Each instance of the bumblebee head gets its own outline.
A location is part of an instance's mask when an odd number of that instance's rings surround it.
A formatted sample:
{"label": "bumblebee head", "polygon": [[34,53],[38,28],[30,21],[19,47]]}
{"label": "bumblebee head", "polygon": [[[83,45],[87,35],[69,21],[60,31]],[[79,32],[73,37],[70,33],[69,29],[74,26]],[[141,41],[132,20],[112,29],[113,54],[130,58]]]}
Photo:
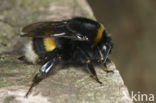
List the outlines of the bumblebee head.
{"label": "bumblebee head", "polygon": [[[98,44],[96,45],[99,47],[103,54],[106,54],[107,53],[110,54],[113,47],[113,44],[112,39],[110,35],[111,34],[107,34],[109,33],[105,30],[103,32],[102,38]],[[109,52],[110,53],[108,53],[108,52]]]}

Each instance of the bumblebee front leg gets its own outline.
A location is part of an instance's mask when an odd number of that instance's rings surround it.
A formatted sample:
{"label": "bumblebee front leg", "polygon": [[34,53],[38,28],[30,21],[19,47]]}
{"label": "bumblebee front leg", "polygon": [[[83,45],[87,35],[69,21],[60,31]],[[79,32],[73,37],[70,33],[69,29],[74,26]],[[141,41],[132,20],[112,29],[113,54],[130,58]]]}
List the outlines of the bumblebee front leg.
{"label": "bumblebee front leg", "polygon": [[106,61],[106,62],[102,64],[103,66],[103,70],[107,73],[114,73],[114,71],[113,70],[109,70],[107,69],[107,65],[106,64],[111,62],[111,61],[108,57]]}
{"label": "bumblebee front leg", "polygon": [[87,62],[88,68],[90,72],[91,73],[93,78],[99,83],[102,84],[102,83],[98,78],[96,72],[92,63],[91,64],[91,60],[88,60]]}
{"label": "bumblebee front leg", "polygon": [[82,48],[78,48],[85,59],[86,61],[86,63],[88,67],[88,69],[92,76],[98,83],[102,84],[102,82],[98,79],[95,69],[89,56],[87,52],[85,52]]}
{"label": "bumblebee front leg", "polygon": [[34,86],[35,86],[41,81],[47,77],[49,73],[52,69],[58,62],[58,58],[54,58],[50,60],[45,63],[40,70],[39,73],[36,74],[32,80],[32,83],[28,91],[25,96],[26,97],[28,97],[29,94]]}
{"label": "bumblebee front leg", "polygon": [[108,62],[112,62],[111,61],[108,57],[108,53],[109,51],[106,52],[106,56],[104,57],[100,49],[97,47],[100,57],[100,60],[97,61],[100,61],[103,66],[103,70],[108,73],[113,73],[113,71],[112,70],[108,70],[107,67],[106,63],[107,65]]}

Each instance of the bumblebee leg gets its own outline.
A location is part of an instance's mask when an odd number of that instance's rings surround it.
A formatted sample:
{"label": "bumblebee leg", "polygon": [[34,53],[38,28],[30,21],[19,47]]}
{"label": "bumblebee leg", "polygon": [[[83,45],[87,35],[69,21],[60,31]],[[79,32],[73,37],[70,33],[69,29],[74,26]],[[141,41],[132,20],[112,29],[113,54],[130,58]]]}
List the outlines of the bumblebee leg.
{"label": "bumblebee leg", "polygon": [[82,48],[78,48],[86,60],[87,66],[88,64],[88,69],[92,76],[98,83],[102,84],[102,83],[98,78],[96,74],[96,72],[93,65],[87,52],[85,52]]}
{"label": "bumblebee leg", "polygon": [[28,97],[29,94],[34,86],[35,86],[40,82],[47,77],[49,73],[56,64],[57,64],[58,60],[59,59],[56,58],[52,59],[46,62],[42,67],[39,73],[36,74],[32,80],[32,83],[28,91],[25,96],[26,97]]}
{"label": "bumblebee leg", "polygon": [[104,67],[103,70],[108,73],[115,73],[111,70],[109,70],[107,69],[107,65],[105,65],[109,62],[110,64],[111,60],[107,57],[107,54],[105,58],[107,59],[104,61],[104,57],[100,49],[97,47],[98,51],[100,55],[100,60],[97,61],[101,61],[101,65],[102,63]]}
{"label": "bumblebee leg", "polygon": [[40,73],[37,73],[32,80],[32,83],[30,87],[25,96],[25,97],[29,97],[28,96],[32,90],[32,88],[38,84],[43,78],[42,78]]}
{"label": "bumblebee leg", "polygon": [[106,64],[111,62],[111,61],[108,57],[106,61],[103,65],[104,66],[103,69],[106,73],[114,73],[114,71],[110,70],[107,69],[107,65]]}
{"label": "bumblebee leg", "polygon": [[98,78],[95,70],[93,65],[89,59],[87,62],[88,68],[93,77],[98,83],[102,84],[102,83]]}
{"label": "bumblebee leg", "polygon": [[17,58],[17,59],[21,61],[25,60],[25,56],[21,56]]}

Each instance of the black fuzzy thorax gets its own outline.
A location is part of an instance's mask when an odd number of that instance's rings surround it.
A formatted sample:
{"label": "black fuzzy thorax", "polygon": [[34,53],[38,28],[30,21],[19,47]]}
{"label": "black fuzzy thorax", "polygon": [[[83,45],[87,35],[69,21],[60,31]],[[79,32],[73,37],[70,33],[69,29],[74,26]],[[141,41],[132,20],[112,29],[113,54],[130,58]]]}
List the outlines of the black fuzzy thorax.
{"label": "black fuzzy thorax", "polygon": [[[65,43],[64,47],[63,47],[59,49],[58,48],[59,54],[62,58],[62,60],[63,62],[69,64],[67,63],[72,64],[85,64],[87,60],[87,59],[91,58],[92,61],[97,61],[99,58],[99,54],[96,48],[97,47],[93,48],[92,49],[91,44],[85,41],[84,42],[68,40],[68,41],[67,43],[65,39],[64,45]],[[83,55],[83,54],[80,49],[81,47],[81,49],[86,51],[88,55]]]}

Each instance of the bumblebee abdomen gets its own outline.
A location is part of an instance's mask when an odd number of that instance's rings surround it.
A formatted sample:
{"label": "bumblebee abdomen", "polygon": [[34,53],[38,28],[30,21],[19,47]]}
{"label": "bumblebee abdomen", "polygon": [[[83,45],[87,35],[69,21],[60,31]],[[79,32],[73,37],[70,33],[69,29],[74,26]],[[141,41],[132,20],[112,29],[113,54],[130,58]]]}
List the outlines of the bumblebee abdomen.
{"label": "bumblebee abdomen", "polygon": [[42,58],[46,57],[46,56],[48,53],[53,51],[56,47],[56,43],[54,38],[32,38],[28,44],[26,45],[25,50],[25,56],[28,61],[29,62],[33,63],[37,63],[40,58]]}
{"label": "bumblebee abdomen", "polygon": [[47,53],[48,52],[49,52],[53,51],[56,47],[56,43],[54,38],[34,38],[33,41],[33,46],[35,51],[40,57],[44,57]]}
{"label": "bumblebee abdomen", "polygon": [[33,64],[37,63],[37,62],[39,58],[39,57],[36,53],[33,46],[33,42],[31,39],[25,46],[24,50],[24,54],[27,61],[33,63]]}

